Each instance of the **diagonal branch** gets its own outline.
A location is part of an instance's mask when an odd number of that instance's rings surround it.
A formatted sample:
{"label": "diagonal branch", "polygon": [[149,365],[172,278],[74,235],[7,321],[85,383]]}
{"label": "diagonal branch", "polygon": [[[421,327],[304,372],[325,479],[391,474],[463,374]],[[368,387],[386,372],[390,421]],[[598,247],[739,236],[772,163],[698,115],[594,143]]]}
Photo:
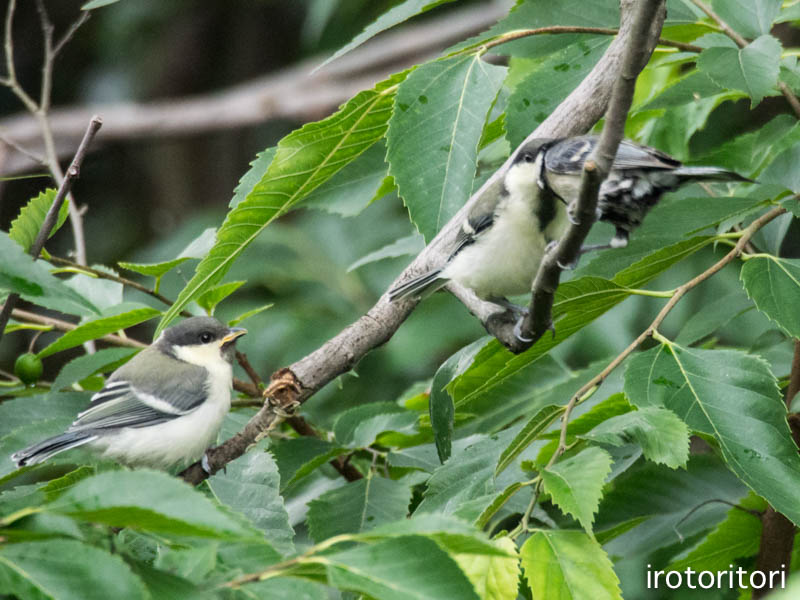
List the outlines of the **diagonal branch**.
{"label": "diagonal branch", "polygon": [[[212,474],[243,454],[249,446],[265,435],[299,404],[306,400],[332,380],[349,370],[369,352],[389,340],[394,333],[418,304],[413,298],[391,304],[385,293],[368,312],[318,349],[290,366],[273,374],[265,393],[268,401],[237,435],[207,452],[208,465]],[[620,34],[612,43],[592,71],[568,97],[528,138],[566,136],[587,130],[605,111],[632,26],[635,0],[623,0]],[[468,201],[395,281],[394,285],[443,263],[448,255],[465,215],[487,191],[500,184],[512,157]],[[472,313],[487,317],[498,309],[496,305],[481,301],[471,293],[451,282],[447,288],[457,295]],[[209,476],[198,462],[181,473],[186,481],[197,484]],[[663,18],[662,14],[654,23],[648,39],[648,54],[655,46]]]}

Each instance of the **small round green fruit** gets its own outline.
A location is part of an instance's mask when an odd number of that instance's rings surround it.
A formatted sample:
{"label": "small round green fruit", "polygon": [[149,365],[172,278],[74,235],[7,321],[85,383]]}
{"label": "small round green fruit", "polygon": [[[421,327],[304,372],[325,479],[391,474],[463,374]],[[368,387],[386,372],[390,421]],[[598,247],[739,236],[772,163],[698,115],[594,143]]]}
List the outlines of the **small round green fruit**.
{"label": "small round green fruit", "polygon": [[43,371],[43,365],[41,360],[36,354],[30,353],[26,353],[21,355],[16,359],[14,367],[14,373],[21,381],[27,385],[36,383],[42,375]]}

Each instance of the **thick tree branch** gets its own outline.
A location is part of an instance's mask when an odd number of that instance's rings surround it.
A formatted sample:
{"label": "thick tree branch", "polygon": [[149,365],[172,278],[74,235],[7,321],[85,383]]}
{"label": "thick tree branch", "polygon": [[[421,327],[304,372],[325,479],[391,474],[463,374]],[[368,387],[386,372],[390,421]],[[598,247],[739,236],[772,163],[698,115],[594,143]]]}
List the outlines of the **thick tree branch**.
{"label": "thick tree branch", "polygon": [[[368,352],[386,342],[414,309],[419,301],[412,299],[391,303],[385,293],[366,314],[314,352],[290,366],[273,374],[264,396],[269,400],[238,434],[218,447],[208,450],[207,457],[212,474],[243,454],[249,446],[266,434],[297,406],[335,378],[351,369]],[[625,45],[631,30],[635,0],[623,0],[620,34],[612,43],[592,71],[568,97],[528,138],[568,136],[585,131],[603,115],[618,73]],[[506,162],[468,201],[395,281],[394,285],[443,263],[447,258],[463,218],[477,200],[490,189],[500,184],[512,158]],[[497,311],[497,306],[480,300],[473,294],[451,282],[448,286],[474,314],[486,317]],[[182,473],[185,480],[197,484],[208,476],[198,462]],[[656,19],[651,30],[649,52],[655,46],[662,20]]]}
{"label": "thick tree branch", "polygon": [[522,336],[531,340],[526,343],[516,338],[511,350],[517,352],[527,349],[553,327],[552,318],[552,308],[563,265],[574,264],[579,258],[582,245],[596,219],[596,209],[600,187],[610,172],[619,144],[623,137],[625,124],[632,101],[637,77],[649,58],[647,47],[651,24],[658,20],[656,15],[663,15],[665,1],[640,2],[606,116],[605,124],[597,146],[585,162],[575,216],[578,222],[572,224],[555,249],[547,254],[542,262],[534,282],[528,314],[524,318],[521,329]]}
{"label": "thick tree branch", "polygon": [[[63,202],[66,197],[73,182],[79,175],[82,162],[89,146],[102,125],[100,117],[93,116],[63,180],[60,185],[53,202],[29,251],[34,260],[38,258],[44,245],[57,221],[59,212]],[[19,294],[12,293],[8,296],[0,314],[0,340],[3,334],[14,307],[19,300]]]}

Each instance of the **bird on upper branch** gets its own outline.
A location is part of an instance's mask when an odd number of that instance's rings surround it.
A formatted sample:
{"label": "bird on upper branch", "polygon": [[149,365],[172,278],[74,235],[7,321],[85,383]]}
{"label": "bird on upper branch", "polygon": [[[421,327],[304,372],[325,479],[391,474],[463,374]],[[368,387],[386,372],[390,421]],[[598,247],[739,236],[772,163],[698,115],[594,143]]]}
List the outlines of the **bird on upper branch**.
{"label": "bird on upper branch", "polygon": [[[664,193],[672,191],[687,183],[704,181],[755,182],[732,171],[718,167],[702,166],[685,166],[679,161],[656,149],[638,144],[624,139],[620,144],[610,172],[600,189],[597,208],[597,219],[615,226],[616,232],[609,244],[586,249],[619,248],[627,246],[630,233],[640,225],[650,209],[658,203]],[[599,142],[599,136],[587,135],[562,139],[542,140],[541,150],[544,154],[544,174],[542,178],[546,187],[573,209],[579,194],[584,163]]]}
{"label": "bird on upper branch", "polygon": [[470,210],[455,240],[454,246],[445,264],[399,285],[388,292],[391,302],[408,297],[428,295],[452,280],[472,289],[480,297],[505,307],[518,314],[523,310],[507,301],[506,296],[529,292],[540,263],[549,244],[558,240],[566,230],[569,222],[565,203],[554,194],[548,192],[542,171],[546,154],[541,151],[549,140],[533,140],[519,149],[503,178],[487,189]]}

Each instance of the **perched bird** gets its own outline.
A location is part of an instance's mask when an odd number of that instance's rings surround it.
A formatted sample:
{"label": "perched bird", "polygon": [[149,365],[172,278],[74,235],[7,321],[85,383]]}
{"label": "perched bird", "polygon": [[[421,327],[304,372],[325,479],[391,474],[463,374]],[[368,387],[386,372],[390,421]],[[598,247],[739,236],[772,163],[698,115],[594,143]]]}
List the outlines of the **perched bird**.
{"label": "perched bird", "polygon": [[215,440],[223,419],[230,407],[230,392],[232,385],[232,362],[235,352],[235,341],[247,331],[241,328],[229,328],[211,317],[191,317],[165,330],[154,343],[111,374],[103,389],[92,396],[89,407],[79,415],[65,433],[52,437],[15,453],[11,458],[20,466],[37,464],[63,451],[84,445],[101,455],[129,466],[143,466],[167,470],[173,467],[186,465],[200,458]]}
{"label": "perched bird", "polygon": [[[627,245],[630,232],[639,226],[650,209],[658,203],[662,195],[690,182],[709,181],[754,182],[747,178],[723,168],[699,166],[683,166],[681,162],[656,149],[624,140],[620,144],[608,177],[602,184],[598,198],[597,215],[598,220],[610,223],[616,228],[616,233],[607,246],[598,246],[593,249],[606,247],[619,248]],[[544,173],[542,178],[546,187],[571,207],[577,201],[584,162],[594,149],[599,140],[598,136],[587,135],[573,138],[539,140],[544,157]]]}
{"label": "perched bird", "polygon": [[529,292],[540,263],[548,244],[559,239],[568,225],[567,206],[551,193],[541,193],[545,187],[542,169],[545,156],[540,150],[547,140],[535,140],[520,148],[502,180],[489,188],[471,209],[457,236],[454,247],[446,263],[442,266],[403,283],[388,292],[391,301],[413,296],[423,296],[433,292],[452,280],[472,289],[480,297],[517,312],[521,309],[507,301],[506,296]]}

